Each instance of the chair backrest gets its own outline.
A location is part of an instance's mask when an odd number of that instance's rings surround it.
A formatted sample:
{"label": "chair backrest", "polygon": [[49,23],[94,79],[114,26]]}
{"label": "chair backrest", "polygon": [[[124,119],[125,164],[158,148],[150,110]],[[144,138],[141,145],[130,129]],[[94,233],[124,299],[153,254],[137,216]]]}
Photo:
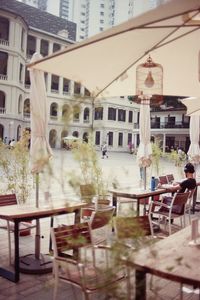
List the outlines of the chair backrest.
{"label": "chair backrest", "polygon": [[151,235],[151,230],[150,226],[149,217],[147,216],[138,216],[136,217],[116,217],[114,223],[115,221],[115,229],[117,237],[120,239],[132,238],[133,239],[138,237]]}
{"label": "chair backrest", "polygon": [[7,194],[5,195],[0,195],[0,206],[16,205],[17,203],[17,199],[15,194]]}
{"label": "chair backrest", "polygon": [[174,175],[173,174],[170,174],[166,175],[168,182],[168,183],[172,183],[174,180]]}
{"label": "chair backrest", "polygon": [[84,223],[79,223],[72,225],[62,225],[56,228],[51,228],[51,235],[53,246],[54,252],[54,256],[62,256],[65,252],[69,250],[73,250],[77,251],[79,248],[91,245],[92,244],[91,240],[91,236],[89,224],[86,222]]}
{"label": "chair backrest", "polygon": [[170,209],[172,213],[177,213],[175,214],[183,215],[185,212],[185,206],[187,202],[189,197],[190,197],[190,192],[188,191],[189,192],[179,193],[175,193],[171,203],[171,207]]}
{"label": "chair backrest", "polygon": [[92,230],[103,227],[107,225],[111,222],[115,209],[115,207],[111,206],[106,208],[97,210],[98,211],[93,211],[91,215],[90,224]]}
{"label": "chair backrest", "polygon": [[167,176],[163,175],[164,176],[159,176],[159,183],[162,184],[168,184],[168,181]]}

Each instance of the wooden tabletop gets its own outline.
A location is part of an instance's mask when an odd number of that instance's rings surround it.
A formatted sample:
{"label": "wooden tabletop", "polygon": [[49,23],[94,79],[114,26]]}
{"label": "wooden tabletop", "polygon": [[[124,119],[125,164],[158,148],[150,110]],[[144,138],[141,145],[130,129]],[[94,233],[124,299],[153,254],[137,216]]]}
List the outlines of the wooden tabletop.
{"label": "wooden tabletop", "polygon": [[150,247],[141,249],[138,253],[133,255],[132,259],[130,259],[130,264],[142,271],[156,275],[174,281],[194,285],[192,284],[200,285],[200,246],[192,246],[188,244],[191,239],[191,226],[189,226],[184,229],[164,239],[159,241]]}
{"label": "wooden tabletop", "polygon": [[149,197],[166,193],[166,189],[164,188],[159,188],[154,191],[149,190],[145,190],[140,188],[127,187],[125,188],[113,189],[109,189],[109,192],[116,196],[118,196],[136,199]]}
{"label": "wooden tabletop", "polygon": [[87,206],[87,204],[83,202],[55,202],[55,203],[37,208],[36,207],[24,204],[18,205],[13,205],[1,207],[0,212],[0,219],[11,220],[15,220],[24,218],[28,217],[29,218],[46,217],[51,216],[55,214],[64,213],[68,212],[69,213],[79,209]]}

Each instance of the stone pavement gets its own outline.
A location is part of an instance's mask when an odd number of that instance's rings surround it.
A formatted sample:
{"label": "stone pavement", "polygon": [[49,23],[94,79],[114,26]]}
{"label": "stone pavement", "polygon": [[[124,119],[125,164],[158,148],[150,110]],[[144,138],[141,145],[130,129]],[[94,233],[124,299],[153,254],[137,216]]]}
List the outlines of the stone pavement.
{"label": "stone pavement", "polygon": [[[49,300],[53,299],[53,283],[52,274],[34,275],[21,274],[20,282],[16,284],[0,277],[0,300],[41,300]],[[109,159],[101,159],[101,155],[99,152],[100,163],[102,167],[104,175],[108,177],[108,183],[111,184],[113,179],[117,180],[121,186],[136,185],[140,184],[139,175],[139,170],[134,157],[127,153],[109,153]],[[67,186],[67,177],[64,177],[66,181],[62,182],[58,181],[59,176],[64,173],[66,175],[65,171],[73,170],[77,173],[78,165],[73,160],[70,152],[58,150],[59,151],[55,151],[55,158],[53,162],[53,165],[56,170],[54,177],[46,184],[41,182],[40,199],[42,203],[44,200],[44,191],[50,191],[53,198],[64,197],[68,194],[75,196],[69,188],[63,188],[62,184]],[[180,285],[169,281],[153,277],[153,289],[151,289],[151,278],[149,275],[149,283],[147,291],[148,299],[161,299],[165,300],[172,299],[180,299]],[[62,300],[67,299],[72,300],[81,299],[81,293],[76,289],[66,285],[67,284],[61,284],[59,290],[58,300]],[[7,233],[0,229],[0,266],[8,266],[8,250]],[[34,229],[31,235],[32,236],[20,237],[20,256],[33,253],[34,249]],[[49,229],[50,219],[43,219],[41,222],[41,233],[44,237],[41,241],[41,253],[48,253],[49,237]],[[55,218],[56,224],[60,224],[64,223],[71,224],[74,222],[74,214],[68,214],[70,215],[57,217]],[[169,163],[163,160],[161,166],[163,173],[171,173],[171,172],[175,173],[175,177],[178,176],[175,172],[175,168],[172,163]],[[191,288],[183,293],[183,299],[191,300],[195,300],[199,299],[199,294],[190,293]],[[99,299],[110,299],[107,295],[99,294],[91,298],[95,300]],[[150,170],[148,176],[151,176]]]}

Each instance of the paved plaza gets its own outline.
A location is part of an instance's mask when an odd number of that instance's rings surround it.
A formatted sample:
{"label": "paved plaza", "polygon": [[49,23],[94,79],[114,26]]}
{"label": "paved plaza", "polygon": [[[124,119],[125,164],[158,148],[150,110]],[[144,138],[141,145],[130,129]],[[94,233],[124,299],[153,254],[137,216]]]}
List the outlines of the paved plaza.
{"label": "paved plaza", "polygon": [[[0,300],[32,300],[39,299],[49,300],[53,299],[53,281],[52,274],[32,275],[20,274],[20,282],[16,284],[0,277]],[[71,152],[62,150],[56,150],[52,159],[53,177],[46,183],[41,180],[40,195],[41,203],[45,202],[44,196],[46,191],[50,191],[53,202],[60,198],[71,197],[72,201],[77,196],[67,184],[68,178],[68,172],[78,172],[78,164],[73,160]],[[112,185],[113,180],[117,181],[120,186],[137,186],[141,184],[139,174],[139,170],[135,156],[125,153],[109,153],[109,159],[101,159],[101,154],[99,151],[99,162],[103,171],[103,175],[107,180],[109,186]],[[152,291],[150,283],[151,279],[149,276],[149,284],[147,289],[148,299],[161,299],[165,300],[172,299],[180,299],[180,285],[166,280],[161,280],[154,277],[153,282],[154,289]],[[77,300],[81,299],[81,293],[76,289],[65,284],[61,284],[59,290],[58,300]],[[0,266],[8,267],[8,252],[7,233],[0,229]],[[34,253],[34,229],[30,236],[20,237],[20,255],[25,255],[30,253]],[[49,229],[50,219],[43,219],[41,222],[41,234],[44,236],[41,240],[41,253],[48,253],[49,239]],[[178,176],[178,171],[173,163],[162,160],[160,167],[160,173],[173,173]],[[71,224],[74,222],[74,215],[70,214],[66,216],[55,217],[56,224],[60,224],[64,223]],[[192,293],[188,289],[188,293],[183,293],[183,299],[192,300],[198,300],[200,295]],[[90,298],[95,300],[100,299],[110,299],[107,295],[103,294]],[[153,175],[152,170],[148,170],[148,178]],[[60,177],[63,173],[65,179],[62,181]],[[160,292],[156,296],[155,291]]]}
{"label": "paved plaza", "polygon": [[[74,191],[69,185],[69,180],[75,176],[80,173],[80,167],[77,161],[75,160],[71,151],[61,150],[54,150],[54,156],[51,161],[52,170],[50,178],[47,174],[41,174],[40,194],[41,202],[44,197],[44,192],[48,191],[52,194],[52,198],[63,197],[67,194],[73,195]],[[98,163],[102,170],[102,179],[107,183],[108,188],[113,186],[113,183],[120,187],[133,186],[138,187],[144,186],[140,179],[140,172],[139,167],[136,160],[136,155],[126,153],[108,152],[108,158],[102,159],[101,152],[97,152]],[[165,158],[161,160],[159,166],[159,175],[173,173],[176,178],[180,178],[180,173],[181,169],[175,166],[173,162],[168,160]],[[151,167],[147,169],[147,187],[151,186],[150,185],[150,180],[151,176],[157,177],[158,175],[156,171],[155,166],[151,166]],[[34,195],[31,196],[34,198]]]}

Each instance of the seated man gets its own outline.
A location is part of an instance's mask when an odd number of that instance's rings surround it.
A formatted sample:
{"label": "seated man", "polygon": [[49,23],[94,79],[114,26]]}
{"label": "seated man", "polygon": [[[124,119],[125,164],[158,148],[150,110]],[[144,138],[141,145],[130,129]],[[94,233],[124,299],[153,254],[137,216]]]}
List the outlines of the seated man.
{"label": "seated man", "polygon": [[[169,188],[169,192],[175,193],[173,192],[183,193],[187,190],[192,190],[196,188],[196,181],[194,177],[195,170],[193,165],[191,163],[187,163],[184,168],[184,171],[186,179],[184,180],[180,183],[176,183],[172,186],[174,187]],[[165,203],[169,205],[171,203],[172,197],[168,196],[164,197],[163,198],[163,203]],[[181,209],[180,207],[174,207],[172,211],[172,212],[177,213],[178,213],[182,210]]]}

